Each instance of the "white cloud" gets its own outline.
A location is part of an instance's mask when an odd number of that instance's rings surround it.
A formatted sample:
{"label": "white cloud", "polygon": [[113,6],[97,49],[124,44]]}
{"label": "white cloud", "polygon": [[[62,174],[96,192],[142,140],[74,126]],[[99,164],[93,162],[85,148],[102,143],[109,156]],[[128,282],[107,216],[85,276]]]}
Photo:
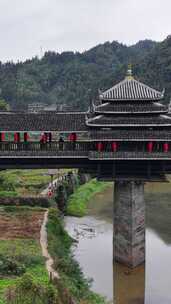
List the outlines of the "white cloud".
{"label": "white cloud", "polygon": [[162,40],[170,33],[171,25],[170,11],[171,11],[171,0],[144,0],[142,1],[134,0],[58,0],[0,0],[0,11],[1,15],[0,22],[0,35],[1,39],[0,60],[4,61],[9,60],[23,60],[39,54],[41,45],[44,50],[53,50],[57,51],[70,50],[77,50],[82,51],[102,42],[109,40],[117,40],[129,44],[135,43],[139,40],[147,38],[158,40]]}

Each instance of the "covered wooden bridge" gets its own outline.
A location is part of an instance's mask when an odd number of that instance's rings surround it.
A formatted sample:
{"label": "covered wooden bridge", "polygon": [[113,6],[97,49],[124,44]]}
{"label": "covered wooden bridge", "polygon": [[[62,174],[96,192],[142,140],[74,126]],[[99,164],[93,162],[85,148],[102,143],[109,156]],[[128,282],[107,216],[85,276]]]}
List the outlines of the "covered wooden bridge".
{"label": "covered wooden bridge", "polygon": [[164,96],[164,92],[157,91],[138,81],[133,78],[131,70],[128,70],[127,77],[121,82],[103,93],[100,93],[99,98],[92,104],[87,112],[72,112],[68,113],[58,112],[44,112],[37,114],[26,113],[4,112],[0,112],[0,167],[40,167],[44,166],[49,167],[80,167],[104,177],[110,179],[110,176],[117,178],[131,175],[133,176],[138,175],[148,179],[152,177],[159,178],[166,173],[171,171],[171,118],[168,114],[168,107],[162,103]]}
{"label": "covered wooden bridge", "polygon": [[81,168],[102,180],[115,180],[114,229],[114,245],[115,259],[132,267],[136,266],[145,261],[145,214],[144,191],[144,181],[166,181],[166,173],[171,173],[171,118],[168,114],[168,108],[162,103],[164,92],[160,92],[136,80],[132,75],[132,71],[128,69],[128,73],[125,79],[105,92],[100,94],[98,100],[91,104],[88,112],[54,113],[56,112],[35,114],[7,112],[0,114],[0,169],[9,168]]}

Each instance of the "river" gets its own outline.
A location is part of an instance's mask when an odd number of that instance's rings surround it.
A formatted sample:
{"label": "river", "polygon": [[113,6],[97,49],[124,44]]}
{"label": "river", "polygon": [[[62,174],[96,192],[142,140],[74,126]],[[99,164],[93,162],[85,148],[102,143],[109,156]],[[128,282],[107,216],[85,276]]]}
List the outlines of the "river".
{"label": "river", "polygon": [[82,218],[66,217],[66,228],[70,235],[79,241],[73,249],[74,256],[79,263],[86,277],[93,279],[92,286],[92,290],[106,297],[113,304],[113,290],[114,292],[114,304],[171,304],[171,276],[170,272],[171,268],[171,196],[169,184],[151,184],[146,187],[147,214],[146,215],[147,220],[146,237],[146,264],[132,270],[118,264],[113,265],[113,247],[112,243],[113,235],[112,215],[113,211],[113,186],[110,187],[102,193],[98,194],[89,202],[88,209],[88,215]]}

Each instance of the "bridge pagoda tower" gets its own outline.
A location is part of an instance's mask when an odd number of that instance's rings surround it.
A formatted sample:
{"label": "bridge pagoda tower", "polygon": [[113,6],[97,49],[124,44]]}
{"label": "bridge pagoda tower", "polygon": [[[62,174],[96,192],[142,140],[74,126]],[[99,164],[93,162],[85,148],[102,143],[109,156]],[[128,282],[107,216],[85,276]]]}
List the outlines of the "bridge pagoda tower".
{"label": "bridge pagoda tower", "polygon": [[[166,115],[168,111],[167,107],[160,103],[164,96],[164,92],[157,91],[143,84],[132,77],[132,71],[128,70],[127,77],[121,82],[103,93],[100,92],[99,101],[93,104],[92,108],[86,119],[86,123],[89,128],[90,136],[96,143],[97,147],[97,152],[91,152],[91,159],[98,162],[98,178],[102,180],[115,180],[114,193],[114,259],[133,268],[137,266],[145,261],[145,213],[144,190],[144,183],[147,181],[156,181],[165,180],[165,176],[162,162],[154,163],[148,160],[155,160],[155,154],[160,153],[167,155],[170,148],[168,142],[164,139],[162,139],[161,132],[167,133],[171,123],[171,119]],[[104,162],[104,160],[112,160],[109,162]]]}

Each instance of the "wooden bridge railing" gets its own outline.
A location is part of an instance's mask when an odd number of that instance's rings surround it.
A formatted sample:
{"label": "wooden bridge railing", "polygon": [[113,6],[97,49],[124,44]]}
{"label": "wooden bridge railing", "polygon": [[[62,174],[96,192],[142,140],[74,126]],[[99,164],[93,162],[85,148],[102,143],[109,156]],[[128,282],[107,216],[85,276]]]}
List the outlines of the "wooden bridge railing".
{"label": "wooden bridge railing", "polygon": [[[147,148],[147,142],[121,142],[117,144],[116,152],[112,151],[111,142],[103,142],[100,148],[99,152],[98,143],[94,142],[76,141],[78,142],[50,142],[46,143],[36,142],[26,142],[28,143],[21,142],[17,143],[11,142],[0,142],[0,152],[8,152],[17,151],[17,155],[20,152],[35,152],[35,154],[40,151],[44,151],[44,153],[48,152],[54,153],[52,152],[59,153],[69,155],[71,152],[71,155],[82,153],[80,154],[92,152],[102,153],[100,152],[107,153],[115,153],[119,152],[123,153],[127,152],[140,153],[148,153]],[[156,153],[171,152],[171,143],[167,147],[168,151],[164,151],[164,144],[160,142],[161,143],[154,143],[152,149],[151,153]]]}
{"label": "wooden bridge railing", "polygon": [[56,142],[49,142],[45,143],[37,142],[28,142],[26,143],[22,142],[18,143],[10,142],[1,142],[0,145],[0,151],[43,151],[41,150],[48,151],[75,151],[73,150],[82,151],[89,151],[89,149],[91,149],[90,143],[86,142],[74,142],[76,143],[70,142],[62,142],[64,143]]}
{"label": "wooden bridge railing", "polygon": [[142,160],[145,159],[160,160],[167,159],[171,159],[171,152],[154,152],[148,153],[150,152],[137,151],[139,152],[132,151],[128,151],[110,152],[104,152],[90,151],[88,155],[88,158],[91,160],[113,160],[111,159],[120,160],[134,160],[138,159]]}

